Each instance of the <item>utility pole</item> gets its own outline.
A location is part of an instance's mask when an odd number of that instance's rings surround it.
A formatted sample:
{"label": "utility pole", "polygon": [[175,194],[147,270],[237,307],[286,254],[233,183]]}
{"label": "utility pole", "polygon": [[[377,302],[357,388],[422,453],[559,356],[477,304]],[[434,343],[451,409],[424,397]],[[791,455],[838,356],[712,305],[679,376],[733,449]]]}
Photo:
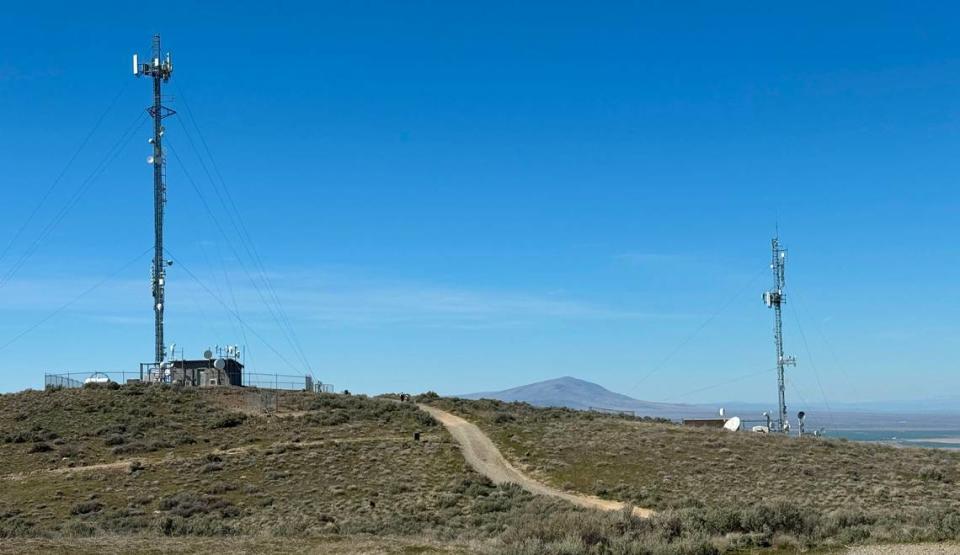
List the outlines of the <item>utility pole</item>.
{"label": "utility pole", "polygon": [[164,259],[163,241],[164,208],[166,200],[165,169],[165,156],[162,146],[162,138],[165,131],[161,120],[176,113],[162,104],[162,83],[169,81],[173,68],[170,53],[162,58],[160,39],[160,34],[153,36],[152,55],[149,63],[139,64],[137,54],[133,54],[133,72],[136,77],[149,76],[153,78],[154,103],[146,109],[153,119],[154,127],[153,137],[149,141],[153,146],[153,155],[147,159],[153,167],[155,245],[151,276],[155,318],[155,361],[159,367],[165,358],[164,335],[165,283],[165,267],[171,263]]}
{"label": "utility pole", "polygon": [[795,366],[796,362],[794,357],[784,356],[782,326],[782,305],[785,301],[783,290],[785,286],[785,262],[786,250],[781,247],[778,234],[772,240],[772,258],[771,267],[774,279],[774,287],[763,294],[763,300],[768,307],[774,309],[775,315],[775,321],[774,334],[777,358],[779,411],[776,431],[782,433],[789,433],[789,424],[785,399],[785,382],[784,371],[786,366]]}

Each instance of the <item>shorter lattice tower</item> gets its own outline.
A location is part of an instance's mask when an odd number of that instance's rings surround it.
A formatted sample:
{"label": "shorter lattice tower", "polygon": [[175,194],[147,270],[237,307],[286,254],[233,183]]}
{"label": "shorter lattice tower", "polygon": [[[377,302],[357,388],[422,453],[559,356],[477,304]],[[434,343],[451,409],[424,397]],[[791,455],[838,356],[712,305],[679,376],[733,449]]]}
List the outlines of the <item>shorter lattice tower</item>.
{"label": "shorter lattice tower", "polygon": [[784,289],[785,285],[785,264],[786,250],[781,247],[778,235],[772,239],[772,256],[771,267],[774,279],[774,287],[763,294],[763,300],[768,307],[774,309],[775,315],[774,335],[777,359],[779,412],[776,429],[771,431],[783,433],[788,433],[790,428],[785,399],[785,366],[796,366],[796,359],[791,356],[784,356],[782,322],[782,305],[785,301]]}

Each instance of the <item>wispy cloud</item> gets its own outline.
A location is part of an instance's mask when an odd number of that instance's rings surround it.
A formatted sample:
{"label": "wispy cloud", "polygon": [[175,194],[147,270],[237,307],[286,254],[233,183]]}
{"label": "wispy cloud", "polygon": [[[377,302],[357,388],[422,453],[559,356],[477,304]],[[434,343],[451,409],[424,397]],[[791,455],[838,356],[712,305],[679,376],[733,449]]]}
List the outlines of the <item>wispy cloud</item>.
{"label": "wispy cloud", "polygon": [[311,319],[359,323],[400,322],[428,324],[513,325],[526,321],[549,319],[556,320],[597,320],[653,318],[661,315],[606,306],[564,297],[512,292],[473,290],[427,285],[397,285],[347,290],[336,288],[330,291],[302,294],[290,299],[290,304],[306,312]]}
{"label": "wispy cloud", "polygon": [[[539,320],[601,320],[658,318],[675,316],[622,307],[611,306],[573,297],[563,293],[484,289],[371,277],[366,273],[339,268],[307,272],[295,272],[271,275],[280,302],[292,316],[311,321],[362,325],[385,324],[464,326],[511,326]],[[229,305],[234,297],[243,310],[264,310],[263,298],[269,294],[248,284],[220,295]]]}
{"label": "wispy cloud", "polygon": [[[433,283],[415,283],[371,277],[341,270],[280,273],[271,275],[272,292],[248,282],[228,285],[212,273],[205,278],[203,287],[185,276],[177,276],[174,268],[168,287],[168,305],[178,312],[228,321],[234,309],[245,319],[267,322],[273,319],[268,303],[275,293],[288,316],[297,320],[344,325],[396,325],[498,327],[550,320],[556,321],[678,318],[682,315],[651,312],[629,307],[612,306],[573,297],[561,292],[537,292],[459,287]],[[106,284],[73,303],[68,310],[103,323],[139,323],[149,316],[149,287],[144,281],[118,280]],[[44,279],[9,282],[0,292],[0,310],[43,313],[56,310],[93,285],[97,280]]]}

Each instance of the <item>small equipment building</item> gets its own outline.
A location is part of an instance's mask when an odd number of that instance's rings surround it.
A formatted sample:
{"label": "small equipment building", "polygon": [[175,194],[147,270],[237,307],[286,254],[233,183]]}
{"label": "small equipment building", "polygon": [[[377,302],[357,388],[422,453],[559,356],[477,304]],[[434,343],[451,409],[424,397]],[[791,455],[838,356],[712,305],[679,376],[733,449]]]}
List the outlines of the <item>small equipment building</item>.
{"label": "small equipment building", "polygon": [[691,427],[712,428],[720,429],[723,428],[727,420],[724,418],[694,418],[690,419],[682,419],[682,425]]}
{"label": "small equipment building", "polygon": [[199,387],[237,386],[243,386],[243,364],[234,358],[220,358],[216,359],[181,360],[171,361],[170,371],[172,382]]}

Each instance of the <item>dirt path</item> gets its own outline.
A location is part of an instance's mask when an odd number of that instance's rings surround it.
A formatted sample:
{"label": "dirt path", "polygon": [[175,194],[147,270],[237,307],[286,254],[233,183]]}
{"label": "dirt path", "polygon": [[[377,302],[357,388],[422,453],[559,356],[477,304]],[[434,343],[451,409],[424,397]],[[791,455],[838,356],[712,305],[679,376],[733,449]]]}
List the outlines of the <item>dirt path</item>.
{"label": "dirt path", "polygon": [[880,545],[869,545],[853,547],[847,551],[847,555],[955,555],[960,554],[960,544],[952,543],[927,543],[925,544],[902,544]]}
{"label": "dirt path", "polygon": [[[568,493],[541,483],[525,475],[510,464],[486,435],[475,425],[455,415],[434,407],[420,404],[418,407],[428,413],[444,425],[461,447],[463,455],[469,465],[495,483],[513,483],[534,494],[559,498],[582,507],[610,511],[622,510],[627,505],[621,502],[602,499],[596,497]],[[643,508],[633,507],[633,515],[643,518],[648,518],[654,514],[652,510]]]}
{"label": "dirt path", "polygon": [[27,472],[22,472],[0,475],[0,481],[21,481],[29,477],[46,474],[67,474],[102,471],[107,472],[128,472],[131,462],[138,462],[142,468],[191,460],[201,461],[209,455],[230,456],[242,455],[253,451],[279,447],[295,449],[302,449],[335,444],[344,444],[374,442],[400,442],[411,441],[407,436],[386,436],[351,438],[330,438],[321,440],[294,442],[279,442],[271,445],[263,444],[253,444],[225,449],[215,449],[211,451],[178,456],[171,453],[162,457],[133,457],[107,463],[98,463],[89,465],[40,469]]}

